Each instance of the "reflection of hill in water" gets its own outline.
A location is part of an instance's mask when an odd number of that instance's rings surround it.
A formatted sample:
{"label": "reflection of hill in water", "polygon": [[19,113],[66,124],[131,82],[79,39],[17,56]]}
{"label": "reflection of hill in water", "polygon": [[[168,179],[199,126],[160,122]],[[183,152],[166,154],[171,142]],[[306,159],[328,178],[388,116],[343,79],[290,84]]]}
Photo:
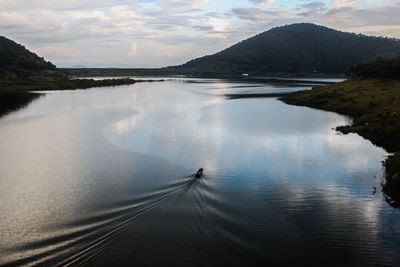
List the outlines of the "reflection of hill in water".
{"label": "reflection of hill in water", "polygon": [[385,170],[385,181],[382,186],[382,191],[384,195],[385,199],[391,206],[396,208],[400,208],[400,174],[398,170],[400,165],[400,157],[398,154],[391,156],[384,162]]}
{"label": "reflection of hill in water", "polygon": [[38,93],[24,92],[9,92],[5,93],[1,93],[0,96],[0,117],[3,116],[12,111],[14,111],[27,106],[29,103],[38,98],[42,96],[43,94]]}

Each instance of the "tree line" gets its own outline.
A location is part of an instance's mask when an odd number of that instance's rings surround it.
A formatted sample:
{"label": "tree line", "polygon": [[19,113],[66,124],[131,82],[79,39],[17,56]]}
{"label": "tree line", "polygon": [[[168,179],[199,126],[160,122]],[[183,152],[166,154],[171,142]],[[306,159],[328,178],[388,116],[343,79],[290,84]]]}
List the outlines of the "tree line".
{"label": "tree line", "polygon": [[395,58],[389,59],[383,59],[379,57],[374,61],[366,63],[358,63],[353,65],[346,71],[346,75],[352,78],[373,78],[386,79],[384,78],[391,79],[400,79],[400,56]]}

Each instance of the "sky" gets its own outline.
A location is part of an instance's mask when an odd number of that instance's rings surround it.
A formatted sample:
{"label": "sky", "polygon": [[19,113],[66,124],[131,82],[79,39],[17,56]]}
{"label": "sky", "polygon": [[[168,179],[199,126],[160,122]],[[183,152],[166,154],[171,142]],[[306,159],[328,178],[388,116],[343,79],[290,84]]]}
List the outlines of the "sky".
{"label": "sky", "polygon": [[302,22],[309,22],[344,31],[396,38],[400,38],[400,0],[326,0],[314,1],[300,0],[296,1],[278,0],[126,0],[0,0],[0,34],[17,42],[60,67],[160,67],[182,64],[194,58],[215,53],[240,41],[277,26]]}

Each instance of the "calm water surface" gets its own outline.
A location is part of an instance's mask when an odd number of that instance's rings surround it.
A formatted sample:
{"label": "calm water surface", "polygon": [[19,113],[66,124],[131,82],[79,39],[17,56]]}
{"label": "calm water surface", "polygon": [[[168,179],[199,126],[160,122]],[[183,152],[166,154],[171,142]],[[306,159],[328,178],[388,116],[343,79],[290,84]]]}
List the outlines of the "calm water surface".
{"label": "calm water surface", "polygon": [[[227,99],[224,94],[277,93],[309,88],[307,84],[264,83],[201,79],[173,79],[163,82],[86,90],[50,92],[25,108],[0,119],[0,265],[19,265],[54,264],[133,266],[168,264],[186,266],[326,264],[367,265],[400,265],[400,213],[386,204],[379,190],[382,176],[381,162],[387,153],[355,134],[341,135],[331,129],[349,122],[349,118],[334,113],[287,105],[274,98]],[[205,169],[205,177],[196,180],[191,175],[201,166]]]}

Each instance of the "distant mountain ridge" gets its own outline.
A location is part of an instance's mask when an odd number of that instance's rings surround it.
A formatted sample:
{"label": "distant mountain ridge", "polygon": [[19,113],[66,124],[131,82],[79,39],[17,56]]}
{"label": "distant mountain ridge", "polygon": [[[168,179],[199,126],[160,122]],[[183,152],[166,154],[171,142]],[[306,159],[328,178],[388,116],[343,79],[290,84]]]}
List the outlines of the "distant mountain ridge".
{"label": "distant mountain ridge", "polygon": [[5,37],[0,36],[0,74],[8,74],[13,73],[17,74],[26,73],[30,73],[38,71],[50,70],[52,71],[56,70],[56,66],[50,62],[45,60],[34,53],[29,51],[23,46]]}
{"label": "distant mountain ridge", "polygon": [[283,72],[288,73],[310,73],[314,72],[323,73],[343,73],[352,65],[360,62],[371,61],[378,57],[389,58],[400,56],[400,39],[395,39],[369,36],[339,31],[310,23],[298,23],[274,28],[238,43],[218,53],[194,59],[182,65],[173,67],[177,70],[184,70],[195,73],[253,73],[262,74]]}

